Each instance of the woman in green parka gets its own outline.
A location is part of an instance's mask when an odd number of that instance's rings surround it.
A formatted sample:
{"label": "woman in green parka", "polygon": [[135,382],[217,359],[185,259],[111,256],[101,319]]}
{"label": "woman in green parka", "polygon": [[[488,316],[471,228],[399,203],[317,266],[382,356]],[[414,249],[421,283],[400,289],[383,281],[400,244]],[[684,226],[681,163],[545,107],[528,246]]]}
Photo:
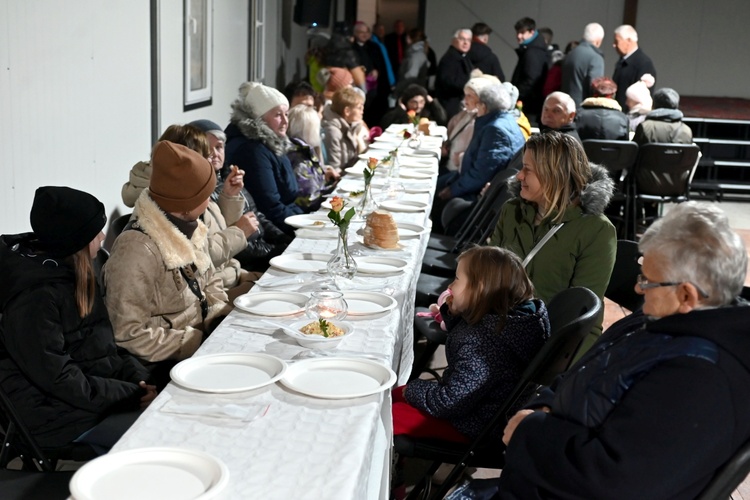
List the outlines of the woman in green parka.
{"label": "woman in green parka", "polygon": [[[573,286],[585,286],[602,298],[609,282],[616,256],[616,229],[603,213],[613,193],[614,185],[604,168],[590,163],[580,143],[568,135],[557,132],[531,135],[525,146],[522,169],[509,184],[509,191],[515,197],[505,203],[490,243],[511,250],[523,259],[528,259],[536,245],[551,231],[555,231],[547,242],[525,263],[527,272],[536,289],[536,295],[547,303],[558,292]],[[584,347],[590,346],[601,331],[602,316]]]}

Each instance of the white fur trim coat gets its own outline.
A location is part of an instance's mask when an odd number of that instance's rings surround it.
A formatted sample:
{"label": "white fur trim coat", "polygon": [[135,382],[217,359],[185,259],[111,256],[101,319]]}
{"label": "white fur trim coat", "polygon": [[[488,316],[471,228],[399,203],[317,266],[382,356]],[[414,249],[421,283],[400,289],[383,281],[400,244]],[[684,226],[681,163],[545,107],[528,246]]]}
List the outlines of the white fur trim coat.
{"label": "white fur trim coat", "polygon": [[[207,227],[200,221],[190,240],[168,220],[165,214],[144,190],[136,201],[133,216],[141,230],[127,230],[118,236],[104,270],[104,281],[106,289],[106,302],[117,344],[148,363],[171,359],[180,360],[190,357],[200,345],[209,324],[217,317],[228,312],[227,298],[220,279],[215,274],[208,252]],[[193,263],[197,268],[195,276],[209,303],[209,312],[204,322],[199,302],[180,273],[180,268]]]}

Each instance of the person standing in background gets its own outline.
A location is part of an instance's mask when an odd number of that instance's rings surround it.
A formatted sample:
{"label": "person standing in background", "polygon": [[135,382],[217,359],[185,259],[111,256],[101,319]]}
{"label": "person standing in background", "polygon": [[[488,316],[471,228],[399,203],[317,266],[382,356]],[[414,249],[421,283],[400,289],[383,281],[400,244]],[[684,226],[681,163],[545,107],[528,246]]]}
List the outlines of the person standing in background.
{"label": "person standing in background", "polygon": [[653,77],[654,83],[657,75],[653,62],[639,47],[638,40],[638,35],[635,29],[629,25],[621,25],[615,30],[613,46],[621,57],[618,61],[612,78],[618,87],[616,99],[622,107],[624,112],[628,114],[629,108],[626,98],[627,89],[633,84],[641,80],[645,74],[649,74]]}
{"label": "person standing in background", "polygon": [[584,99],[591,96],[591,84],[593,80],[604,75],[604,59],[600,47],[604,37],[604,29],[599,23],[590,23],[584,28],[583,38],[579,43],[565,58],[562,65],[561,91],[570,95],[578,108]]}
{"label": "person standing in background", "polygon": [[391,33],[385,36],[384,41],[393,70],[395,74],[398,74],[400,65],[406,53],[407,46],[405,25],[403,21],[399,19],[394,22],[394,31]]}
{"label": "person standing in background", "polygon": [[450,46],[439,62],[435,88],[435,94],[445,110],[449,119],[458,113],[461,109],[461,101],[464,95],[464,85],[470,80],[472,65],[467,55],[471,47],[472,33],[470,29],[459,29],[454,34]]}
{"label": "person standing in background", "polygon": [[523,102],[524,112],[534,121],[540,113],[543,101],[542,93],[544,84],[549,66],[549,55],[546,42],[536,29],[536,23],[532,18],[524,17],[515,23],[516,36],[519,46],[516,50],[518,61],[510,82],[519,89],[519,100]]}
{"label": "person standing in background", "polygon": [[499,60],[488,45],[489,37],[493,30],[486,24],[480,22],[473,25],[471,30],[473,35],[472,43],[468,55],[473,67],[481,70],[483,74],[488,74],[496,76],[501,81],[505,81],[505,77]]}

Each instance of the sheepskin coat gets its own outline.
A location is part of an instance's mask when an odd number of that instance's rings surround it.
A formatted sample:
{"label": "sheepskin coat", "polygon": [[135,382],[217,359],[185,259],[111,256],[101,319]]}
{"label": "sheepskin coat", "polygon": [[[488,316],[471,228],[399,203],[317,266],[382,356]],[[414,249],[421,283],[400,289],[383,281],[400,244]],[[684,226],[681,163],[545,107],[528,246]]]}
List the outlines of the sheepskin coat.
{"label": "sheepskin coat", "polygon": [[[220,279],[215,273],[208,251],[208,229],[200,219],[190,240],[168,220],[166,215],[150,197],[148,190],[144,190],[136,202],[132,220],[134,229],[126,229],[116,240],[104,269],[105,297],[117,344],[124,348],[145,362],[152,363],[168,360],[180,360],[190,357],[199,347],[213,320],[228,312],[227,298]],[[179,269],[191,265],[195,265],[195,278],[207,300],[209,308],[207,316],[203,318],[199,300],[189,287]]]}

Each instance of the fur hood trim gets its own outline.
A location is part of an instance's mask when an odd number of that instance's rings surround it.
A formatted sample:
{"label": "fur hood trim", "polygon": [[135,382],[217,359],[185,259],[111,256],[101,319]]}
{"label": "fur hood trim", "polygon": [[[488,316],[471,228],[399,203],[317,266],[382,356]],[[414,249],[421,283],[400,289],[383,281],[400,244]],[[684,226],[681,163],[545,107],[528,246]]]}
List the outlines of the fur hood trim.
{"label": "fur hood trim", "polygon": [[278,156],[282,156],[286,154],[292,146],[286,137],[280,137],[270,129],[261,117],[255,117],[244,109],[237,99],[232,105],[232,113],[230,122],[236,125],[244,136],[250,139],[255,139],[261,142]]}
{"label": "fur hood trim", "polygon": [[664,108],[658,108],[653,110],[646,115],[646,120],[656,120],[668,122],[678,122],[683,120],[683,114],[680,110]]}
{"label": "fur hood trim", "polygon": [[171,270],[180,268],[194,263],[202,275],[212,265],[206,249],[208,230],[202,220],[198,219],[198,225],[190,240],[171,223],[158,205],[150,198],[148,189],[144,189],[136,202],[133,215],[136,219],[140,229],[153,240],[161,254],[166,267]]}
{"label": "fur hood trim", "polygon": [[590,97],[581,102],[581,107],[586,108],[593,108],[591,107],[614,109],[618,111],[622,111],[622,107],[615,99],[603,97]]}
{"label": "fur hood trim", "polygon": [[[597,216],[603,214],[611,199],[614,193],[615,185],[605,168],[592,162],[590,165],[592,175],[580,195],[581,207],[584,213]],[[508,189],[510,194],[515,198],[520,198],[521,182],[514,176],[508,180]]]}

